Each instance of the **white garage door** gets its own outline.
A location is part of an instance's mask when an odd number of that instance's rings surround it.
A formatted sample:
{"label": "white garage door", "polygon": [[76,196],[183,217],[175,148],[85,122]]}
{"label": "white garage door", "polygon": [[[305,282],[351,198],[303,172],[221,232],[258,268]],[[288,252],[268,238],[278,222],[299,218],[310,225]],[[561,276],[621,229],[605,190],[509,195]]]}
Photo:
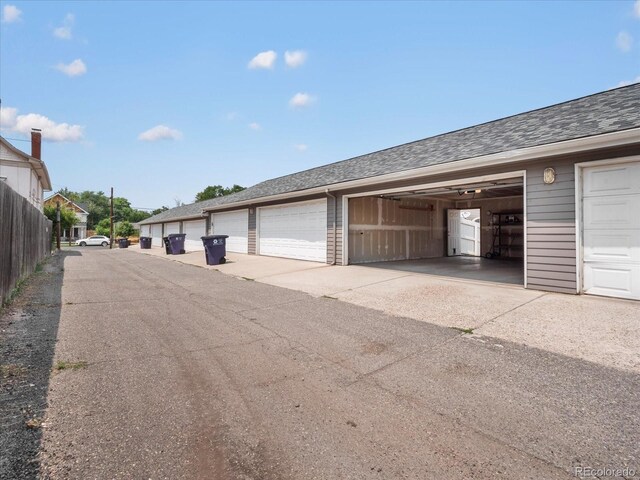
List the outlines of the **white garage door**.
{"label": "white garage door", "polygon": [[148,225],[142,225],[140,229],[140,236],[149,237],[150,235],[150,226]]}
{"label": "white garage door", "polygon": [[163,246],[162,235],[162,225],[160,224],[154,224],[150,226],[152,227],[151,228],[152,246],[156,246],[159,247]]}
{"label": "white garage door", "polygon": [[230,252],[243,253],[248,253],[248,209],[212,214],[211,219],[212,229],[212,233],[216,235],[228,235],[229,237],[226,241],[226,250]]}
{"label": "white garage door", "polygon": [[633,299],[640,299],[640,162],[628,163],[584,168],[582,173],[583,209],[583,272],[584,276],[583,289],[585,293]]}
{"label": "white garage door", "polygon": [[327,214],[327,208],[326,199],[318,201],[306,202],[273,207],[263,207],[258,210],[258,217],[259,255],[265,255],[315,261],[326,262]]}
{"label": "white garage door", "polygon": [[201,237],[206,235],[206,221],[204,220],[186,221],[183,224],[183,231],[186,235],[185,242],[185,251],[199,251],[204,249]]}
{"label": "white garage door", "polygon": [[179,234],[180,232],[180,226],[179,222],[176,222],[172,223],[166,223],[164,229],[164,236],[166,236],[169,234]]}

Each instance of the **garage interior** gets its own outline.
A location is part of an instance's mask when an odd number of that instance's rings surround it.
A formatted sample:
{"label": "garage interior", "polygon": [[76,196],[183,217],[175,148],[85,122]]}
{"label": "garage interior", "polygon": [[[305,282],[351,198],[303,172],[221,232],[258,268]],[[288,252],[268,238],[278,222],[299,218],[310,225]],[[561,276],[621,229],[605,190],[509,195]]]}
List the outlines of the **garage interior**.
{"label": "garage interior", "polygon": [[417,189],[378,195],[349,198],[348,212],[349,228],[348,245],[349,263],[450,277],[522,285],[524,281],[523,177],[503,179],[427,189]]}

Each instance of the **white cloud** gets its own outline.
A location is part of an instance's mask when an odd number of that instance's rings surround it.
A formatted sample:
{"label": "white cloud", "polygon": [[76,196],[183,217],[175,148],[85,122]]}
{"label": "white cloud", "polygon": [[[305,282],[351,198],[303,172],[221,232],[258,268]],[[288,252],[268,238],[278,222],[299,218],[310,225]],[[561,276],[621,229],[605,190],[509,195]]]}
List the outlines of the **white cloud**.
{"label": "white cloud", "polygon": [[616,44],[619,49],[624,52],[630,51],[633,43],[633,37],[629,33],[625,31],[620,31],[616,38]]}
{"label": "white cloud", "polygon": [[180,140],[183,135],[179,130],[173,129],[164,125],[158,125],[146,131],[139,134],[138,139],[144,141],[172,140]]}
{"label": "white cloud", "polygon": [[68,40],[72,38],[72,34],[71,29],[75,21],[75,16],[70,13],[65,16],[63,21],[63,25],[54,29],[53,33],[55,37]]}
{"label": "white cloud", "polygon": [[11,129],[16,125],[17,110],[16,108],[6,107],[0,107],[0,128],[5,129]]}
{"label": "white cloud", "polygon": [[304,144],[297,144],[293,146],[295,147],[294,148],[300,152],[303,152],[307,150],[308,149],[308,145]]}
{"label": "white cloud", "polygon": [[274,67],[277,56],[277,52],[270,50],[257,54],[249,63],[247,68],[254,69],[271,69]]}
{"label": "white cloud", "polygon": [[3,7],[2,18],[2,23],[13,23],[21,20],[22,11],[13,5],[6,5]]}
{"label": "white cloud", "polygon": [[634,4],[634,13],[636,17],[640,18],[640,0],[636,0]]}
{"label": "white cloud", "polygon": [[303,65],[307,58],[307,52],[300,50],[294,51],[285,51],[285,62],[287,66],[291,68],[295,68]]}
{"label": "white cloud", "polygon": [[248,127],[251,129],[257,131],[261,130],[262,128],[260,124],[256,122],[253,122],[248,125]]}
{"label": "white cloud", "polygon": [[293,108],[300,108],[309,106],[316,101],[314,97],[306,93],[297,93],[289,100],[289,105]]}
{"label": "white cloud", "polygon": [[24,115],[18,115],[18,109],[9,107],[0,107],[0,128],[25,135],[29,135],[33,128],[41,129],[43,139],[55,142],[77,142],[83,139],[83,127],[79,125],[71,125],[67,123],[57,123],[44,116],[39,114],[31,113]]}
{"label": "white cloud", "polygon": [[86,65],[84,63],[81,59],[77,59],[68,64],[59,63],[55,68],[70,77],[82,75],[86,73],[87,71]]}
{"label": "white cloud", "polygon": [[620,81],[616,87],[614,88],[622,87],[637,83],[640,83],[640,76],[637,76],[635,79],[631,80],[626,80]]}

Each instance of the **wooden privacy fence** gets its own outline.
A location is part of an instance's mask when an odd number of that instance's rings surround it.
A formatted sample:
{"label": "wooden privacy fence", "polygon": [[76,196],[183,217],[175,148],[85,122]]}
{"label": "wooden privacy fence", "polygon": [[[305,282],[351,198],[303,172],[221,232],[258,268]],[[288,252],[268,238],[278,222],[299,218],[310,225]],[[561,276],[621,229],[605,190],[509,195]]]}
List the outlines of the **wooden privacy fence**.
{"label": "wooden privacy fence", "polygon": [[34,272],[38,263],[51,253],[52,223],[40,211],[5,183],[0,180],[0,304],[4,303],[8,296],[19,280]]}

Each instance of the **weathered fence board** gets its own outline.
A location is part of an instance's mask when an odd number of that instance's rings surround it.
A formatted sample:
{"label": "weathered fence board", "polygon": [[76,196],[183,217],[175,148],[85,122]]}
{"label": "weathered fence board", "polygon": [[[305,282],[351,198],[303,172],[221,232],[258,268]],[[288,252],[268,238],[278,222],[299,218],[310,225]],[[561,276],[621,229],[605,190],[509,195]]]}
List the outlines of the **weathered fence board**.
{"label": "weathered fence board", "polygon": [[6,300],[8,295],[20,280],[33,272],[40,261],[50,254],[51,250],[52,223],[35,207],[6,184],[0,180],[0,304]]}

